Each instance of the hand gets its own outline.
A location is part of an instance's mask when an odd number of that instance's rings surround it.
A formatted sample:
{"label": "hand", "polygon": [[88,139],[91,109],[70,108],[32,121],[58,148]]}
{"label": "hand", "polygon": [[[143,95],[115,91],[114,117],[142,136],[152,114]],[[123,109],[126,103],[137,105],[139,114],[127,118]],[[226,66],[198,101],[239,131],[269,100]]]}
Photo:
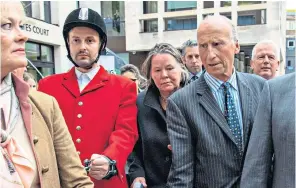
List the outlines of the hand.
{"label": "hand", "polygon": [[169,145],[167,146],[170,151],[172,151],[172,147],[173,146]]}
{"label": "hand", "polygon": [[133,185],[132,183],[131,188],[133,188],[135,183],[138,182],[139,182],[146,188],[147,186],[146,181],[144,177],[139,177],[135,179],[134,178]]}
{"label": "hand", "polygon": [[91,157],[91,162],[92,160],[90,167],[89,175],[95,179],[98,180],[102,180],[102,178],[106,176],[109,170],[109,162],[106,158],[105,156],[97,154],[93,154]]}

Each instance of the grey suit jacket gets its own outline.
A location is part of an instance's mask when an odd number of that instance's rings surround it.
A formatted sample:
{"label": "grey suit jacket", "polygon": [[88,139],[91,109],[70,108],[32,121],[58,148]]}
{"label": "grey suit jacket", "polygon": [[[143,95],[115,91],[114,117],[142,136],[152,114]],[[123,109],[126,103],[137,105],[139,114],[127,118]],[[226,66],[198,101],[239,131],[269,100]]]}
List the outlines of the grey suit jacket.
{"label": "grey suit jacket", "polygon": [[[242,167],[243,156],[239,154],[239,150],[235,143],[234,137],[231,132],[226,120],[219,107],[210,89],[202,75],[198,80],[173,94],[168,101],[167,112],[167,122],[169,138],[172,145],[172,164],[169,175],[167,186],[173,188],[190,188],[197,187],[201,188],[236,187],[239,183]],[[237,79],[240,96],[242,110],[244,138],[245,149],[249,139],[249,131],[252,126],[259,98],[259,94],[263,87],[264,79],[255,75],[237,72]]]}
{"label": "grey suit jacket", "polygon": [[242,188],[253,188],[255,187],[266,188],[268,181],[268,173],[272,164],[272,157],[274,153],[274,162],[272,187],[277,188],[295,188],[295,73],[283,76],[269,81],[266,83],[262,93],[261,98],[255,120],[254,127],[251,134],[249,146],[247,152],[242,176],[241,185]]}

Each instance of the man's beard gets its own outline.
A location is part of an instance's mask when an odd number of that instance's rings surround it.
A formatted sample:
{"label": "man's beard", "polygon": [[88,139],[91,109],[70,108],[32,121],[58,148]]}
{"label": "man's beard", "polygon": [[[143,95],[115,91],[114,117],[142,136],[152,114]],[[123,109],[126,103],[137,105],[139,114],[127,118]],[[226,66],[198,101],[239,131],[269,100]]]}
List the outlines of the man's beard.
{"label": "man's beard", "polygon": [[[80,67],[86,69],[91,69],[94,63],[96,63],[97,58],[93,58],[89,57],[91,56],[87,53],[88,54],[82,53],[88,56],[88,59],[81,60],[77,60],[79,56],[80,53],[76,55],[75,60],[74,62]],[[97,55],[95,56],[97,57]]]}

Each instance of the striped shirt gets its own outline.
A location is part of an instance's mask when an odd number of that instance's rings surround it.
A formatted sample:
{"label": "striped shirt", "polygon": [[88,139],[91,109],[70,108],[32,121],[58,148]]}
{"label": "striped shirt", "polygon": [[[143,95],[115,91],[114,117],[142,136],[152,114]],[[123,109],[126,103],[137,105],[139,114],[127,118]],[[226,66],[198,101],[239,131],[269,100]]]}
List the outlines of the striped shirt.
{"label": "striped shirt", "polygon": [[[204,77],[206,82],[210,88],[222,112],[224,115],[224,101],[225,99],[223,90],[222,86],[221,86],[224,82],[212,76],[207,72],[205,72]],[[235,69],[233,73],[233,74],[227,82],[229,82],[231,86],[230,89],[231,96],[233,97],[236,110],[238,114],[240,129],[241,127],[242,138],[243,136],[243,130],[242,111],[240,101],[239,92],[237,82],[236,74]]]}

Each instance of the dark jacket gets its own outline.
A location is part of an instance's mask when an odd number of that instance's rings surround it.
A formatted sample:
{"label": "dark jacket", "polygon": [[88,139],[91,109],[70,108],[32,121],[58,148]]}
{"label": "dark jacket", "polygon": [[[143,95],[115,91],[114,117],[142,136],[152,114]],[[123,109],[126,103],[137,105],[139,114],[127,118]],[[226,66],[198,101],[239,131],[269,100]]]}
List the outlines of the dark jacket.
{"label": "dark jacket", "polygon": [[165,113],[162,108],[159,101],[159,91],[155,88],[151,87],[145,91],[139,94],[137,99],[138,115],[138,123],[139,137],[138,141],[135,146],[133,154],[129,157],[132,158],[132,162],[130,166],[129,173],[131,183],[138,177],[145,177],[148,188],[162,188],[166,186],[167,179],[171,164],[171,151],[167,147],[169,143],[167,132],[166,121],[166,117]]}

